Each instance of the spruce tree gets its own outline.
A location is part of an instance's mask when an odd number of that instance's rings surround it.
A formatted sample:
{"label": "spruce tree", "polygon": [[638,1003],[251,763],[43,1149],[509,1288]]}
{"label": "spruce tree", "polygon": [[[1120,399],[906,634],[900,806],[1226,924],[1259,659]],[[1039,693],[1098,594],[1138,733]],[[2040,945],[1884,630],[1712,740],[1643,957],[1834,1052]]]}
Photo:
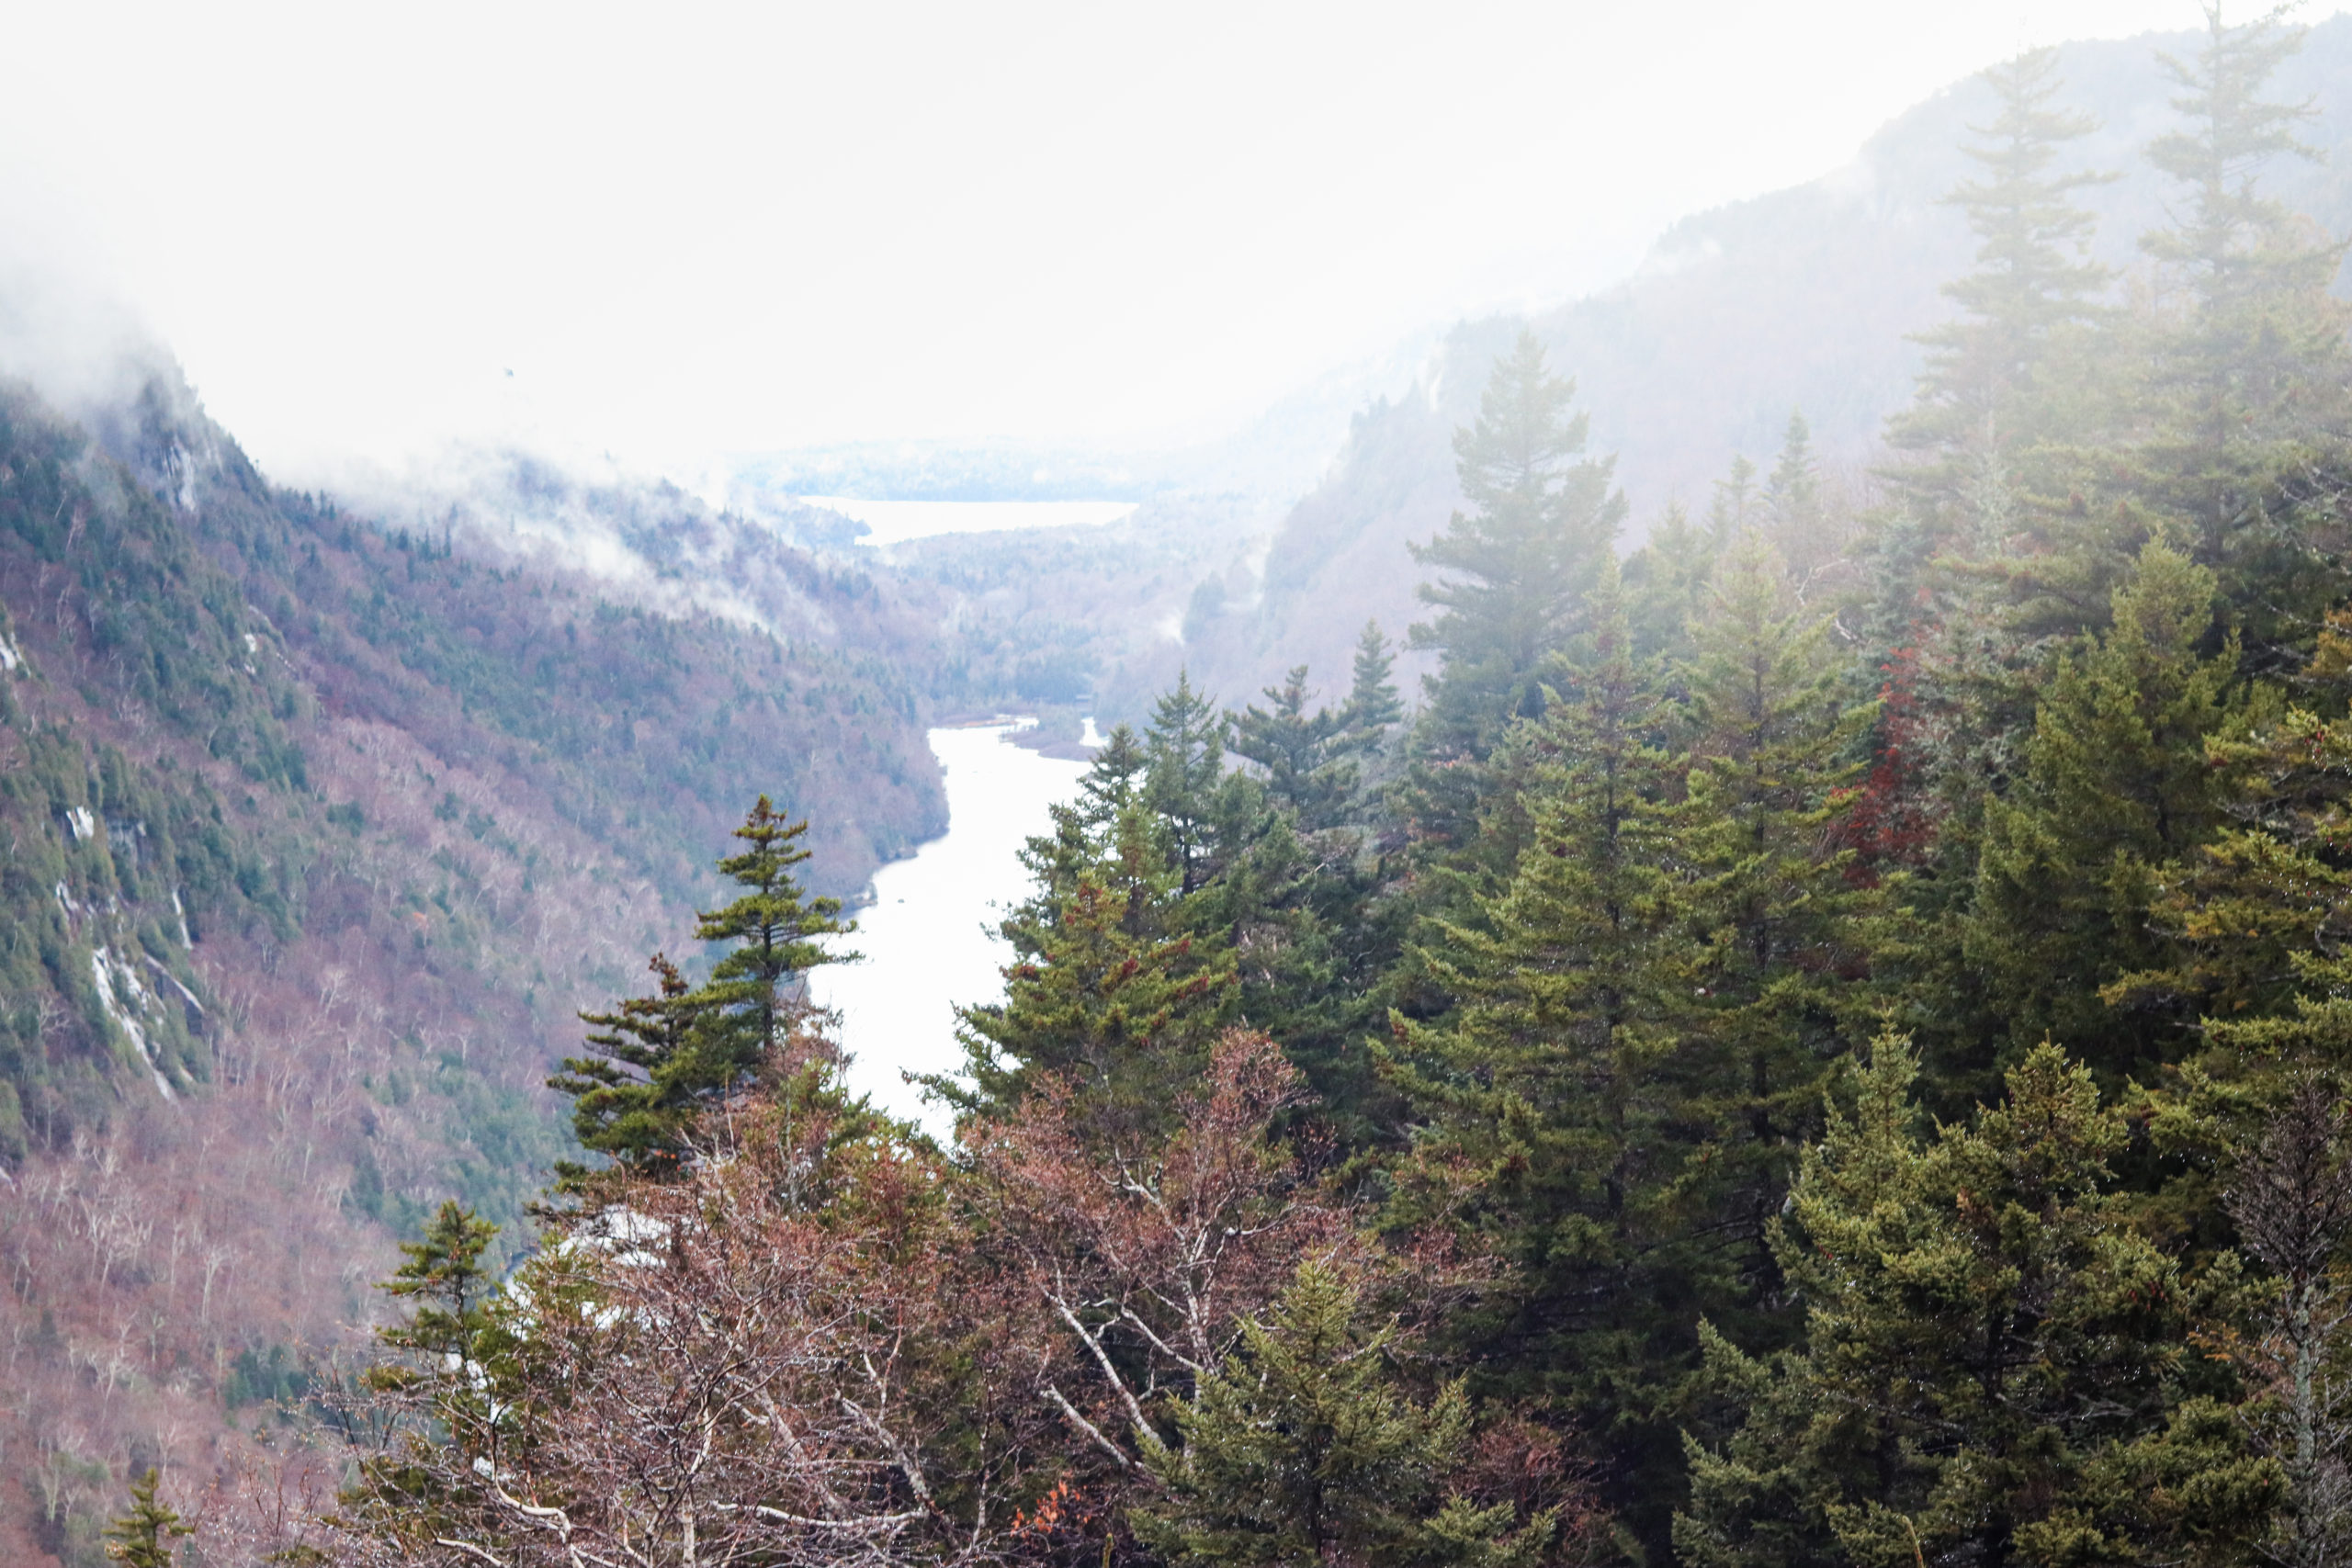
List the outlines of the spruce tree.
{"label": "spruce tree", "polygon": [[1177,889],[1150,817],[1132,804],[1114,825],[1107,852],[1078,871],[1067,895],[1039,898],[1002,929],[1016,949],[1004,1001],[958,1008],[958,1033],[966,1050],[965,1084],[934,1077],[928,1087],[967,1114],[1009,1106],[1026,1097],[1043,1073],[1056,1075],[1080,1097],[1091,1132],[1123,1139],[1160,1125],[1182,1090],[1203,1068],[1214,1033],[1229,1011],[1235,982],[1234,960],[1215,939],[1175,929]]}
{"label": "spruce tree", "polygon": [[382,1288],[397,1300],[413,1303],[406,1320],[378,1331],[383,1344],[418,1358],[428,1374],[437,1375],[444,1364],[479,1359],[483,1343],[495,1328],[491,1306],[496,1292],[496,1278],[484,1258],[498,1228],[450,1199],[442,1204],[418,1241],[399,1244],[404,1260]]}
{"label": "spruce tree", "polygon": [[1999,107],[1990,122],[1968,127],[1977,141],[1962,150],[1981,172],[1942,198],[1962,212],[1978,241],[1975,270],[1942,288],[1962,312],[1959,320],[1918,335],[1928,353],[1914,404],[1888,424],[1890,444],[1921,457],[1894,473],[1915,502],[1930,513],[1939,538],[1961,525],[1951,510],[1977,511],[1997,492],[2020,445],[2057,437],[2050,369],[2065,331],[2096,319],[2096,300],[2112,275],[2086,254],[2096,220],[2073,200],[2076,192],[2114,178],[2113,175],[2059,167],[2067,145],[2098,129],[2094,118],[2053,107],[2062,88],[2055,49],[2030,50],[1983,73]]}
{"label": "spruce tree", "polygon": [[[655,996],[625,999],[614,1012],[582,1015],[596,1030],[587,1037],[594,1055],[566,1059],[548,1085],[574,1098],[574,1125],[584,1146],[639,1174],[675,1173],[687,1155],[683,1137],[700,1111],[733,1092],[775,1058],[802,1014],[790,991],[811,966],[856,957],[827,949],[820,939],[855,929],[839,919],[839,899],[806,897],[790,869],[809,858],[800,840],[808,823],[786,823],[763,794],[734,835],[749,846],[718,865],[744,893],[718,909],[699,914],[696,936],[706,942],[733,943],[701,987],[689,988],[663,955],[650,961],[661,984]],[[558,1172],[562,1186],[576,1190],[593,1183],[593,1172],[569,1164]],[[831,1057],[793,1065],[796,1070],[830,1071]]]}
{"label": "spruce tree", "polygon": [[1556,1513],[1544,1512],[1522,1523],[1508,1500],[1481,1506],[1445,1485],[1468,1455],[1473,1421],[1463,1387],[1450,1383],[1425,1405],[1402,1393],[1387,1363],[1396,1336],[1393,1324],[1366,1330],[1359,1289],[1325,1263],[1303,1263],[1264,1324],[1243,1321],[1241,1345],[1227,1363],[1201,1379],[1191,1400],[1175,1406],[1179,1445],[1152,1444],[1145,1461],[1163,1490],[1131,1517],[1139,1540],[1170,1562],[1237,1568],[1318,1568],[1336,1562],[1397,1568],[1457,1564],[1513,1568],[1539,1562],[1559,1529]]}
{"label": "spruce tree", "polygon": [[1720,554],[1746,532],[1762,522],[1761,502],[1756,487],[1756,466],[1744,456],[1735,454],[1724,479],[1714,481],[1708,516],[1708,530],[1713,553]]}
{"label": "spruce tree", "polygon": [[1101,834],[1115,822],[1127,807],[1140,800],[1150,760],[1143,739],[1125,722],[1115,725],[1091,760],[1080,786],[1081,820],[1089,829]]}
{"label": "spruce tree", "polygon": [[2352,1242],[2352,1129],[2337,1082],[2307,1072],[2297,1078],[2253,1146],[2245,1151],[2224,1202],[2246,1248],[2269,1271],[2264,1299],[2253,1317],[2253,1332],[2235,1342],[2237,1359],[2255,1382],[2256,1393],[2240,1411],[2257,1450],[2283,1471],[2286,1496],[2264,1555],[2286,1568],[2328,1568],[2352,1551],[2352,1299],[2344,1265],[2347,1240]]}
{"label": "spruce tree", "polygon": [[[363,1533],[440,1535],[461,1532],[436,1529],[477,1515],[485,1490],[477,1479],[486,1474],[511,1483],[530,1446],[530,1427],[516,1353],[520,1344],[503,1311],[497,1280],[485,1257],[497,1228],[450,1200],[429,1221],[420,1240],[401,1244],[404,1262],[380,1288],[410,1308],[405,1318],[377,1329],[377,1341],[392,1354],[367,1370],[363,1382],[412,1423],[397,1443],[361,1462],[359,1481],[341,1496]],[[452,1445],[466,1461],[465,1480],[453,1488],[417,1461],[421,1449]]]}
{"label": "spruce tree", "polygon": [[2194,58],[2161,60],[2182,94],[2173,101],[2188,124],[2150,145],[2149,162],[2184,187],[2176,222],[2141,242],[2186,296],[2181,307],[2155,324],[2153,417],[2161,433],[2143,454],[2144,495],[2159,509],[2189,521],[2194,558],[2219,572],[2231,597],[2247,607],[2246,638],[2258,650],[2309,639],[2321,612],[2344,592],[2340,525],[2326,507],[2308,505],[2308,472],[2317,463],[2341,466],[2340,446],[2352,429],[2352,351],[2346,339],[2352,310],[2329,292],[2346,251],[2263,192],[2256,175],[2276,156],[2316,156],[2295,134],[2316,107],[2265,97],[2270,74],[2301,47],[2302,32],[2275,9],[2244,24],[2225,25],[2218,4],[2208,6],[2206,38]]}
{"label": "spruce tree", "polygon": [[1623,579],[1634,650],[1643,658],[1673,660],[1687,654],[1691,630],[1696,622],[1717,553],[1717,542],[1711,528],[1698,527],[1680,504],[1669,504],[1644,544],[1623,565]]}
{"label": "spruce tree", "polygon": [[1232,720],[1231,748],[1235,754],[1265,769],[1267,791],[1304,829],[1312,830],[1334,825],[1339,811],[1354,787],[1354,769],[1349,761],[1333,754],[1349,717],[1324,707],[1308,714],[1307,666],[1292,667],[1282,685],[1263,689],[1271,707],[1249,706]]}
{"label": "spruce tree", "polygon": [[1152,720],[1145,733],[1144,798],[1164,824],[1182,894],[1193,893],[1209,877],[1209,827],[1216,791],[1223,779],[1224,718],[1210,697],[1191,688],[1188,671],[1180,671],[1178,684],[1156,700]]}
{"label": "spruce tree", "polygon": [[2183,1020],[2171,1009],[2109,1006],[2101,990],[2132,973],[2166,966],[2168,953],[2148,919],[2161,865],[2199,850],[2218,828],[2214,773],[2205,759],[2204,741],[2222,725],[2237,662],[2233,647],[2210,658],[2199,651],[2213,622],[2214,577],[2161,540],[2143,549],[2133,578],[2114,594],[2111,628],[2061,662],[2043,696],[2018,787],[1987,808],[1973,909],[1962,932],[1966,953],[2012,1050],[2023,1050],[2046,1035],[2065,1040],[2112,1082],[2178,1054]]}
{"label": "spruce tree", "polygon": [[[625,998],[613,1012],[580,1014],[592,1030],[584,1040],[592,1055],[563,1059],[562,1071],[548,1079],[548,1086],[573,1098],[573,1128],[583,1148],[605,1156],[632,1172],[660,1174],[678,1168],[680,1132],[692,1109],[691,1100],[673,1092],[668,1077],[709,1007],[663,953],[655,953],[648,965],[657,977],[657,990],[650,996]],[[568,1161],[557,1168],[560,1182],[567,1189],[580,1189],[593,1180],[589,1168]]]}
{"label": "spruce tree", "polygon": [[1871,713],[1839,702],[1843,672],[1829,646],[1829,617],[1801,604],[1777,550],[1753,531],[1737,539],[1719,562],[1690,666],[1682,721],[1692,754],[1684,789],[1668,822],[1689,886],[1679,894],[1685,918],[1705,942],[1691,988],[1695,1012],[1685,1029],[1724,1140],[1713,1174],[1733,1195],[1724,1222],[1744,1248],[1752,1300],[1760,1307],[1771,1294],[1773,1271],[1763,1232],[1793,1169],[1795,1147],[1813,1127],[1826,1077],[1850,1048],[1871,1004],[1864,922],[1872,900],[1838,841],[1860,770],[1852,755]]}
{"label": "spruce tree", "polygon": [[1442,651],[1442,671],[1430,679],[1420,744],[1437,757],[1484,759],[1512,719],[1542,711],[1541,668],[1572,636],[1599,567],[1625,515],[1624,499],[1611,488],[1614,459],[1585,457],[1589,419],[1571,411],[1575,385],[1549,374],[1540,341],[1525,331],[1510,356],[1498,361],[1474,426],[1456,433],[1454,447],[1462,492],[1476,510],[1454,513],[1443,534],[1411,549],[1415,559],[1442,574],[1418,591],[1438,614],[1411,628],[1410,646]]}
{"label": "spruce tree", "polygon": [[1394,1016],[1387,1066],[1418,1130],[1411,1157],[1398,1168],[1389,1218],[1400,1225],[1443,1223],[1466,1230],[1510,1270],[1501,1288],[1447,1326],[1452,1348],[1510,1389],[1571,1413],[1585,1431],[1607,1434],[1605,1489],[1634,1532],[1657,1536],[1680,1462],[1669,1391],[1685,1372],[1696,1313],[1727,1304],[1736,1286],[1715,1235],[1723,1217],[1708,1150],[1724,1136],[1685,1044],[1701,952],[1690,937],[1668,816],[1679,781],[1659,742],[1665,705],[1634,660],[1615,573],[1605,564],[1595,601],[1597,651],[1531,742],[1540,759],[1525,786],[1532,832],[1506,885],[1459,922],[1434,921],[1419,941],[1429,976],[1458,999],[1454,1010],[1435,1022]]}
{"label": "spruce tree", "polygon": [[1346,729],[1363,745],[1375,745],[1385,730],[1401,721],[1404,710],[1390,675],[1396,656],[1376,620],[1369,620],[1361,633],[1353,659],[1351,689],[1342,713]]}
{"label": "spruce tree", "polygon": [[691,1068],[680,1074],[684,1086],[704,1095],[724,1094],[752,1071],[784,1042],[797,1015],[787,988],[819,964],[854,961],[857,954],[830,951],[820,939],[854,931],[854,923],[840,920],[841,901],[828,897],[808,897],[790,870],[811,855],[801,843],[808,822],[786,823],[763,794],[734,835],[748,847],[718,862],[718,870],[744,891],[718,909],[699,914],[695,936],[704,942],[729,942],[735,945],[716,963],[700,994],[708,1006],[707,1022],[695,1034]]}
{"label": "spruce tree", "polygon": [[1801,412],[1792,410],[1784,431],[1783,444],[1764,488],[1762,502],[1772,527],[1772,536],[1785,556],[1793,554],[1813,542],[1822,522],[1819,478],[1812,450],[1810,427]]}
{"label": "spruce tree", "polygon": [[130,1568],[172,1568],[175,1553],[170,1542],[195,1533],[175,1510],[158,1501],[159,1472],[152,1466],[130,1484],[132,1503],[130,1511],[112,1521],[105,1531],[107,1557]]}
{"label": "spruce tree", "polygon": [[2199,1315],[2200,1291],[2126,1216],[2111,1168],[2129,1140],[2124,1118],[2102,1103],[2089,1071],[2050,1044],[2037,1046],[2007,1075],[2006,1100],[1927,1136],[1912,1092],[1917,1060],[1901,1037],[1882,1037],[1867,1067],[1850,1073],[1820,1145],[1810,1149],[1771,1239],[1782,1272],[1809,1314],[1804,1348],[1762,1359],[1708,1331],[1709,1382],[1737,1427],[1720,1450],[1691,1444],[1691,1500],[1674,1526],[1678,1558],[1696,1568],[1779,1568],[1831,1561],[1872,1565],[2244,1560],[2280,1495],[2278,1471],[2255,1459],[2225,1406],[2229,1380],[2191,1339],[2220,1325]]}

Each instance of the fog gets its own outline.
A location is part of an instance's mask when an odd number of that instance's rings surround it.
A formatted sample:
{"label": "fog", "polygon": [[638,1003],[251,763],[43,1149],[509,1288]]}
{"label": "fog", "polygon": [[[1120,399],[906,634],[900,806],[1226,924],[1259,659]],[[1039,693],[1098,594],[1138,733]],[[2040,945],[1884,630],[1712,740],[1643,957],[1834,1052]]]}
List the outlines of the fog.
{"label": "fog", "polygon": [[210,408],[278,478],[307,482],[356,457],[398,463],[458,437],[694,471],[723,454],[865,438],[1002,436],[1170,442],[1214,434],[1327,369],[1456,313],[1575,295],[1623,274],[1672,217],[1834,169],[1896,110],[2026,43],[2195,25],[2181,0],[2069,0],[2019,8],[1842,1],[1767,8],[1735,4],[1102,8],[1065,6],[373,6],[96,5],[40,7],[11,18],[17,73],[0,105],[0,194],[14,223],[0,252],[74,279],[73,299],[13,292],[12,365],[138,319],[179,355]]}

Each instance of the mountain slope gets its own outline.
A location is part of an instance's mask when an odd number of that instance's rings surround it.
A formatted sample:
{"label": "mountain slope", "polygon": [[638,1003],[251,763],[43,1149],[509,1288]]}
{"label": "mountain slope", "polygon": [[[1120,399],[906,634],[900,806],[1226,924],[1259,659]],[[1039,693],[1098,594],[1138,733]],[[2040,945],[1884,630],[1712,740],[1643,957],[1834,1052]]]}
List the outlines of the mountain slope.
{"label": "mountain slope", "polygon": [[[17,389],[0,395],[0,1247],[15,1288],[0,1300],[11,1397],[0,1408],[0,1446],[25,1460],[0,1481],[0,1560],[96,1562],[95,1529],[125,1472],[149,1461],[210,1471],[256,1457],[234,1423],[303,1386],[309,1358],[345,1341],[371,1312],[393,1239],[444,1196],[460,1196],[507,1224],[569,1136],[542,1077],[580,1038],[575,1010],[639,987],[647,953],[684,943],[729,829],[759,790],[816,820],[814,882],[842,893],[944,820],[915,690],[871,649],[888,641],[852,584],[828,607],[834,636],[783,641],[732,619],[651,612],[557,572],[372,524],[267,484],[171,376],[157,376],[138,397],[75,423]],[[822,585],[826,571],[805,557],[781,566]]]}
{"label": "mountain slope", "polygon": [[[1831,482],[1860,489],[1884,419],[1907,400],[1918,359],[1912,334],[1950,316],[1939,287],[1973,265],[1966,226],[1939,198],[1966,175],[1966,126],[1990,117],[1988,89],[1972,78],[1910,111],[1874,135],[1853,164],[1815,182],[1686,219],[1660,238],[1640,271],[1619,287],[1525,319],[1545,342],[1555,371],[1575,378],[1596,451],[1618,456],[1617,477],[1634,505],[1633,543],[1670,501],[1701,509],[1736,452],[1768,466],[1792,410],[1804,412]],[[1334,469],[1288,516],[1271,544],[1258,592],[1225,595],[1232,608],[1179,645],[1157,648],[1121,678],[1122,688],[1150,690],[1188,663],[1196,680],[1237,703],[1298,661],[1341,687],[1353,638],[1371,616],[1395,635],[1421,615],[1407,541],[1432,537],[1460,502],[1453,476],[1452,432],[1472,419],[1490,367],[1523,324],[1514,316],[1460,324],[1430,359],[1412,394],[1363,410]],[[2083,194],[2099,219],[2096,254],[2120,270],[2139,265],[2138,236],[2165,221],[2166,186],[2140,154],[2175,118],[2156,51],[2192,55],[2199,39],[2185,34],[2068,45],[2062,52],[2063,102],[2096,113],[2103,127],[2076,146],[2081,166],[2122,176]],[[2301,132],[2327,161],[2275,160],[2262,171],[2266,186],[2337,235],[2352,231],[2352,16],[2318,24],[2273,83],[2281,99],[2314,98],[2320,113]]]}

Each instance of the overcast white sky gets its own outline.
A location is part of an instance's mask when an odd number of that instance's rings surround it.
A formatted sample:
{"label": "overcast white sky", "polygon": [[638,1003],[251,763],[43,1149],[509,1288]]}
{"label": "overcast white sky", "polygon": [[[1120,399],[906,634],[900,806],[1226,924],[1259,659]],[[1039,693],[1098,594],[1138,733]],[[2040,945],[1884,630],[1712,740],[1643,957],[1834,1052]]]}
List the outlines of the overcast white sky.
{"label": "overcast white sky", "polygon": [[678,468],[718,453],[871,437],[1149,436],[1238,420],[1317,374],[1437,318],[1582,291],[1621,274],[1674,216],[1823,174],[1906,105],[2027,43],[2195,26],[2190,0],[2052,0],[2026,6],[1886,0],[1247,5],[760,4],[73,4],[8,6],[10,70],[0,112],[0,262],[31,254],[127,300],[178,354],[211,409],[277,477],[300,482],[349,454],[391,458],[454,435],[511,434]]}

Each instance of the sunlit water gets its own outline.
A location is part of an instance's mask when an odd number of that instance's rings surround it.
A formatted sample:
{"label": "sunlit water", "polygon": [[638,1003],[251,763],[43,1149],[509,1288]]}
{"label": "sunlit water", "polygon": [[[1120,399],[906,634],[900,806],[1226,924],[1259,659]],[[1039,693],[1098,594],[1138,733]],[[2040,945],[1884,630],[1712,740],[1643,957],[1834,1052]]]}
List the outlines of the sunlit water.
{"label": "sunlit water", "polygon": [[825,508],[866,525],[865,544],[881,547],[942,535],[1084,525],[1099,525],[1118,520],[1136,509],[1136,502],[1079,501],[942,502],[914,501],[872,501],[855,498],[807,496],[798,498],[807,504]]}
{"label": "sunlit water", "polygon": [[937,1106],[927,1106],[901,1075],[952,1072],[962,1064],[954,1031],[953,1007],[996,1000],[1004,994],[1001,970],[1011,952],[993,929],[1004,908],[1025,895],[1027,880],[1016,856],[1025,839],[1047,829],[1049,806],[1073,796],[1085,764],[1051,759],[1004,742],[1005,727],[933,729],[928,739],[943,765],[950,820],[946,834],[922,845],[912,858],[885,865],[874,878],[875,903],[857,912],[858,930],[848,944],[865,955],[862,963],[819,967],[809,976],[816,999],[842,1013],[841,1041],[852,1055],[850,1083],[897,1114],[918,1119],[944,1136],[951,1120]]}

